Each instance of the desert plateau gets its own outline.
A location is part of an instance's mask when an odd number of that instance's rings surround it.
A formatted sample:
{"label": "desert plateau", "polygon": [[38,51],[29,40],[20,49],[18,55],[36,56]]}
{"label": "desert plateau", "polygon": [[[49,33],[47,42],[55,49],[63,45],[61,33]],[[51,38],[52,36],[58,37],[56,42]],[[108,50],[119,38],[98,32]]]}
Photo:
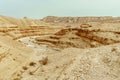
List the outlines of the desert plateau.
{"label": "desert plateau", "polygon": [[21,18],[20,19],[1,15],[0,18],[0,80],[120,80],[120,17],[104,16],[92,17],[88,16],[84,17],[66,17],[48,16],[41,19],[32,19],[27,17]]}

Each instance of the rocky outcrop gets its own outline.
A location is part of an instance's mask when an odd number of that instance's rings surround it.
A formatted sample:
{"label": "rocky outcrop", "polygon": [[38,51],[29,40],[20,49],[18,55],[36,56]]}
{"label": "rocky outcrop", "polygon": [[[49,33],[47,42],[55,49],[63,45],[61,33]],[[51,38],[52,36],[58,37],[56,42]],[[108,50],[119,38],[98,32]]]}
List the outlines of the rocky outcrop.
{"label": "rocky outcrop", "polygon": [[115,31],[110,31],[98,29],[94,29],[92,31],[92,29],[90,30],[89,28],[92,28],[87,25],[88,27],[86,27],[86,25],[85,26],[81,28],[70,28],[62,29],[54,34],[55,35],[51,35],[48,37],[49,36],[42,38],[37,37],[36,39],[35,39],[37,43],[51,43],[48,45],[52,44],[52,46],[54,45],[55,47],[64,48],[72,47],[79,48],[84,48],[97,47],[103,45],[108,45],[116,43],[120,43],[119,37],[120,39],[119,33],[118,33]]}

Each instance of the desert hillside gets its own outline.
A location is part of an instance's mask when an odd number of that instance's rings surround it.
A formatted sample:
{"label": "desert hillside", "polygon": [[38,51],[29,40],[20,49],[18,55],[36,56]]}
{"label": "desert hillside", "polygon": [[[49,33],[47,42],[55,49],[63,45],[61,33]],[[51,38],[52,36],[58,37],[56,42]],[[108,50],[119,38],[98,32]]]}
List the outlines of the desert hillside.
{"label": "desert hillside", "polygon": [[26,27],[30,26],[28,27],[33,26],[47,26],[47,24],[42,21],[41,21],[37,19],[34,20],[29,18],[25,17],[21,19],[11,18],[13,17],[0,16],[0,27]]}
{"label": "desert hillside", "polygon": [[2,16],[0,16],[0,80],[120,80],[120,41],[120,18],[118,17],[113,17],[109,16],[103,17],[61,17],[49,16],[42,19],[36,20],[30,19],[26,17],[22,19],[18,19],[10,17]]}

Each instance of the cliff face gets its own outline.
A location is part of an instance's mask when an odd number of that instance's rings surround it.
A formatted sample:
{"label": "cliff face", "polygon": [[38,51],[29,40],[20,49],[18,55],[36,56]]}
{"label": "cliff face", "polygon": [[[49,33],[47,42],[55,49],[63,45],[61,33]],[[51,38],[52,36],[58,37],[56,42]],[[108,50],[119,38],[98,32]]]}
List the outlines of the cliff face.
{"label": "cliff face", "polygon": [[52,23],[80,23],[93,22],[108,22],[120,20],[120,18],[118,17],[104,16],[106,17],[102,16],[104,17],[58,17],[52,16],[48,16],[44,18],[43,17],[42,21]]}

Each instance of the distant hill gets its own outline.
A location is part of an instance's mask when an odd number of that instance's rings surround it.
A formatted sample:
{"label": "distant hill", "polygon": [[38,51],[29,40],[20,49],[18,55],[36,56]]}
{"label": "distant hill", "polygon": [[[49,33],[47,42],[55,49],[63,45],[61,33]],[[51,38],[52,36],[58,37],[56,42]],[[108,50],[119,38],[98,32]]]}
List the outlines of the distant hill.
{"label": "distant hill", "polygon": [[16,26],[20,27],[31,26],[35,26],[48,25],[44,22],[39,20],[35,20],[25,17],[21,19],[18,19],[10,17],[4,16],[0,16],[0,27],[11,27]]}
{"label": "distant hill", "polygon": [[42,21],[47,22],[57,22],[55,23],[59,22],[63,23],[61,22],[66,23],[80,23],[93,22],[108,22],[113,21],[120,20],[120,17],[104,16],[96,17],[92,16],[94,17],[90,16],[82,17],[64,17],[50,16],[46,16],[48,17],[44,17],[42,20]]}

